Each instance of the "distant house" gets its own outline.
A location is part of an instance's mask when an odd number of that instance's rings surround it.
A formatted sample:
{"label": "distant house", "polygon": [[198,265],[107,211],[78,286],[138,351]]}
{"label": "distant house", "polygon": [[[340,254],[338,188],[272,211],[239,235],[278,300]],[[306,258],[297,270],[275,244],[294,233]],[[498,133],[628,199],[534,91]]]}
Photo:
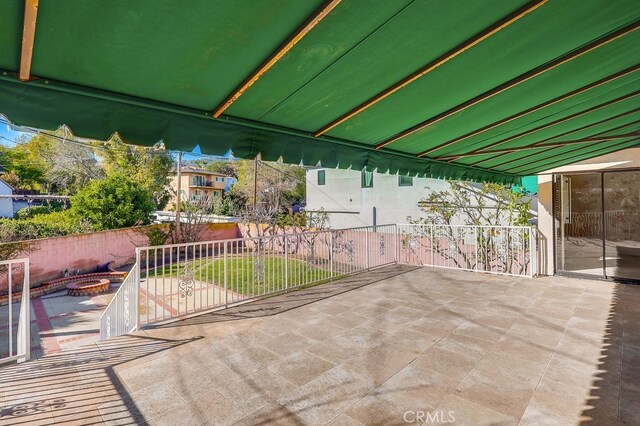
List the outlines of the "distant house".
{"label": "distant house", "polygon": [[[228,183],[232,178],[202,169],[189,166],[181,167],[181,178],[181,200],[195,200],[203,198],[221,197],[224,191],[228,189]],[[170,179],[170,185],[172,198],[167,205],[166,210],[170,210],[175,207],[176,197],[178,186],[177,171],[172,171]]]}
{"label": "distant house", "polygon": [[[339,228],[391,223],[405,223],[408,216],[415,219],[426,216],[421,208],[425,206],[423,200],[435,191],[446,191],[451,187],[446,180],[430,178],[385,174],[367,171],[317,168],[309,168],[306,173],[306,209],[312,217],[314,213],[322,210],[327,213],[332,227]],[[495,200],[486,196],[485,209],[495,209]]]}
{"label": "distant house", "polygon": [[[14,216],[13,199],[11,198],[0,198],[0,217],[6,218],[10,218]],[[12,186],[5,182],[4,180],[0,179],[0,195],[13,195],[14,190]]]}

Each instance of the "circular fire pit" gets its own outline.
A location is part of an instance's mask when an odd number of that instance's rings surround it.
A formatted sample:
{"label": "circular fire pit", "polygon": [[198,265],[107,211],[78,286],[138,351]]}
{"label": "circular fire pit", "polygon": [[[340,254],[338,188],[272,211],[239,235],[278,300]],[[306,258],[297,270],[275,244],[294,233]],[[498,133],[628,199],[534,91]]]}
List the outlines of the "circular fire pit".
{"label": "circular fire pit", "polygon": [[107,279],[84,279],[86,280],[81,280],[71,283],[66,286],[67,290],[67,294],[71,296],[93,296],[102,293],[108,292],[110,287],[110,281]]}

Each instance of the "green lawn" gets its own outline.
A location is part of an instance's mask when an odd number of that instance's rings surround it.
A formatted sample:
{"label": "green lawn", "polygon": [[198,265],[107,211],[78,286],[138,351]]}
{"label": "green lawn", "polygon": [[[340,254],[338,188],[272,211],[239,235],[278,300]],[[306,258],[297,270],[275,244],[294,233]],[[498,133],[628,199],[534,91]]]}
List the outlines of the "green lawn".
{"label": "green lawn", "polygon": [[[331,277],[331,271],[317,266],[313,266],[304,261],[296,259],[290,259],[286,261],[281,257],[269,256],[264,258],[262,266],[257,262],[255,257],[235,258],[227,259],[226,283],[229,290],[248,296],[259,295],[285,289],[285,265],[288,270],[287,276],[288,288],[317,281],[325,280]],[[195,280],[214,283],[224,287],[224,263],[223,259],[207,260],[203,259],[192,262],[188,262],[188,266],[193,268]],[[170,267],[160,268],[155,272],[149,271],[149,277],[176,277],[183,274],[186,262],[181,262]],[[142,277],[146,279],[146,273],[142,272]],[[258,273],[261,268],[263,273]]]}

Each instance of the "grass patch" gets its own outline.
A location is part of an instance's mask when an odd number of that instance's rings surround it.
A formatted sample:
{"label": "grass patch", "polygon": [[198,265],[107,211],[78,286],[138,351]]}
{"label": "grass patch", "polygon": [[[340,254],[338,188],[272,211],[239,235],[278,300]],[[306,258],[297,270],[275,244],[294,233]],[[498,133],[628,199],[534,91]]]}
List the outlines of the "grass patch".
{"label": "grass patch", "polygon": [[[228,258],[226,264],[226,275],[227,289],[248,296],[256,296],[285,289],[287,282],[289,288],[317,281],[327,280],[332,277],[331,271],[317,265],[311,265],[305,261],[297,259],[286,259],[278,256],[267,256],[260,260],[255,257],[235,258]],[[207,260],[203,259],[192,262],[174,263],[171,267],[166,266],[155,271],[149,270],[149,277],[165,278],[182,276],[186,267],[193,270],[195,280],[216,284],[223,287],[225,280],[225,265],[223,259]],[[144,271],[142,275],[146,279]],[[333,277],[339,275],[334,273]]]}

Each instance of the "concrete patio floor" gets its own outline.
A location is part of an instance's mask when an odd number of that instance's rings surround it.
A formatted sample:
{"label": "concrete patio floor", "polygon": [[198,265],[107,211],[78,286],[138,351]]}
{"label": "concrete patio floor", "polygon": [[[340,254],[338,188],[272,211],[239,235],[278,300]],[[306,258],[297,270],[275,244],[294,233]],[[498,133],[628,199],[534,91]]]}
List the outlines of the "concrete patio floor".
{"label": "concrete patio floor", "polygon": [[42,357],[28,363],[0,367],[0,425],[53,424],[156,424],[161,425],[232,424],[433,424],[444,423],[464,425],[640,424],[640,286],[555,277],[531,279],[484,275],[450,270],[392,266],[338,281],[147,330],[128,336]]}

